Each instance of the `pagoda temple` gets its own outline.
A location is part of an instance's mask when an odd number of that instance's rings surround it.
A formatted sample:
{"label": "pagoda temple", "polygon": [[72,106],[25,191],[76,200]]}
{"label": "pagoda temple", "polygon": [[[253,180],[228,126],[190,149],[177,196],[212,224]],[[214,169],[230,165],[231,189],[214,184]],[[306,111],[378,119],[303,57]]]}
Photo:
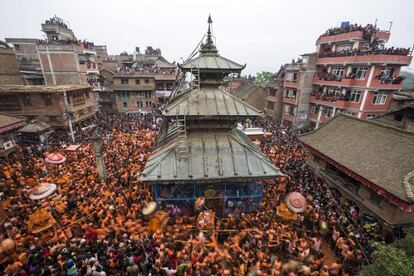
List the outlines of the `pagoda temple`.
{"label": "pagoda temple", "polygon": [[226,92],[220,88],[224,78],[231,73],[239,74],[245,66],[220,56],[214,43],[211,28],[212,21],[209,15],[208,24],[208,31],[198,50],[198,56],[179,64],[181,79],[181,83],[189,73],[192,80],[188,86],[178,84],[169,101],[161,111],[163,122],[152,154],[149,158],[141,175],[141,181],[151,185],[155,200],[162,209],[179,208],[183,214],[193,214],[195,200],[201,196],[205,196],[205,206],[213,211],[220,217],[235,212],[247,212],[259,207],[261,203],[264,179],[278,177],[282,174],[244,133],[236,128],[237,123],[249,118],[263,116],[261,112]]}

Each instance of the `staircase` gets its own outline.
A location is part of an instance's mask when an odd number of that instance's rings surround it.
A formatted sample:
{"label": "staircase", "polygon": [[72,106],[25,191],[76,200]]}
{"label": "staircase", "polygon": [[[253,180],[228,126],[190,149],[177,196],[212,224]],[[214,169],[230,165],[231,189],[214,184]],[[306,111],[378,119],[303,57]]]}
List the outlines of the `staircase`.
{"label": "staircase", "polygon": [[190,73],[191,71],[191,89],[192,91],[198,89],[200,89],[200,80],[199,82],[200,72],[199,67],[192,67]]}
{"label": "staircase", "polygon": [[187,138],[186,123],[186,119],[185,115],[177,115],[176,118],[177,129],[178,137],[178,159],[181,160],[187,160],[188,156],[187,151]]}

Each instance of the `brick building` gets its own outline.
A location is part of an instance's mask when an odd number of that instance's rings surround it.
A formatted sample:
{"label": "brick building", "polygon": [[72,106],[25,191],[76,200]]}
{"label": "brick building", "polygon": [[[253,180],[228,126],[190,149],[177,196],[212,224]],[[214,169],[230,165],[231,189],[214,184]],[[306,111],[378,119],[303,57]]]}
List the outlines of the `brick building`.
{"label": "brick building", "polygon": [[283,105],[283,100],[284,90],[283,86],[285,75],[285,70],[283,65],[278,72],[272,76],[266,86],[266,100],[264,108],[265,114],[267,118],[275,121],[280,122],[282,117]]}
{"label": "brick building", "polygon": [[23,38],[6,38],[6,42],[13,44],[17,57],[20,71],[23,77],[25,85],[83,85],[88,84],[93,85],[97,85],[97,78],[99,71],[95,60],[97,55],[93,43],[90,42],[77,40],[73,32],[61,18],[54,17],[41,24],[42,31],[46,34],[47,38],[46,40]]}
{"label": "brick building", "polygon": [[364,27],[344,23],[342,27],[330,29],[316,40],[316,54],[307,55],[308,62],[290,63],[285,66],[286,71],[284,87],[283,109],[282,122],[299,127],[303,127],[309,124],[313,127],[318,128],[323,123],[338,113],[343,113],[360,118],[373,118],[390,110],[392,103],[393,94],[401,89],[404,78],[399,75],[402,66],[406,66],[411,63],[412,57],[409,49],[399,48],[386,48],[385,43],[389,40],[390,32],[381,30],[371,25]]}
{"label": "brick building", "polygon": [[[40,85],[44,84],[44,80],[43,73],[40,63],[37,47],[37,39],[25,38],[6,38],[6,42],[13,45],[14,52],[15,52],[17,59],[18,66],[25,85]],[[18,82],[14,84],[19,84]]]}
{"label": "brick building", "polygon": [[148,46],[144,54],[140,53],[139,47],[136,47],[136,53],[133,55],[124,52],[119,55],[110,56],[102,61],[102,65],[100,73],[100,79],[101,87],[98,98],[99,103],[105,111],[150,113],[154,112],[158,107],[166,102],[171,94],[172,87],[176,78],[176,65],[167,61],[161,54],[161,50]]}
{"label": "brick building", "polygon": [[319,176],[329,185],[339,190],[343,196],[350,199],[357,204],[361,211],[375,217],[384,224],[393,227],[412,227],[414,223],[414,188],[413,184],[414,174],[413,154],[414,150],[414,133],[400,129],[372,120],[364,120],[347,115],[339,114],[316,130],[299,136],[299,140],[308,148],[310,153],[309,164],[317,171]]}
{"label": "brick building", "polygon": [[17,62],[16,56],[12,48],[3,47],[2,48],[0,44],[0,85],[9,84],[23,84],[23,82],[19,69]]}
{"label": "brick building", "polygon": [[81,85],[41,86],[4,85],[0,86],[0,111],[9,115],[24,117],[28,122],[35,119],[46,123],[53,127],[61,127],[65,128],[69,125],[70,121],[74,124],[78,122],[82,121],[95,115],[97,109],[97,105],[91,91],[91,87],[86,85],[80,86]]}
{"label": "brick building", "polygon": [[238,88],[231,92],[226,89],[226,91],[231,93],[234,96],[254,107],[258,110],[263,111],[265,107],[266,95],[266,90],[262,87],[257,85],[254,81],[242,78],[230,80],[230,84],[232,82],[240,83],[239,85],[235,85],[229,84],[229,87],[236,87]]}

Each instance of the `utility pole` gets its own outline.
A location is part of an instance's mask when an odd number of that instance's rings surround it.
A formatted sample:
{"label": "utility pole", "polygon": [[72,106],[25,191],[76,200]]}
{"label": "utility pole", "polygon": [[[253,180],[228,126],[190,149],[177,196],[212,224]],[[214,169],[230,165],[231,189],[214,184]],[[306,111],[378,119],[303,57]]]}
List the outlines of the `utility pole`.
{"label": "utility pole", "polygon": [[95,131],[93,135],[90,138],[93,144],[96,162],[97,170],[101,179],[106,179],[107,177],[106,173],[106,169],[103,157],[103,141],[100,135]]}
{"label": "utility pole", "polygon": [[69,127],[70,135],[72,142],[75,142],[75,139],[73,129],[71,117],[69,113],[68,102],[67,98],[67,94],[66,91],[63,91],[64,102],[65,108],[65,113],[68,123]]}
{"label": "utility pole", "polygon": [[390,23],[389,28],[388,32],[390,32],[393,24],[393,21],[389,21],[389,25]]}

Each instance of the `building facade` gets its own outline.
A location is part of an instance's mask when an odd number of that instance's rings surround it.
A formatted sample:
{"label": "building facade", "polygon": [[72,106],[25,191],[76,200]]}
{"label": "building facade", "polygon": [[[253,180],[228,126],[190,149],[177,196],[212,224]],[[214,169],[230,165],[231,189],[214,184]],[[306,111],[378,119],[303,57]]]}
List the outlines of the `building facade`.
{"label": "building facade", "polygon": [[28,122],[35,119],[46,123],[53,127],[62,128],[68,127],[70,123],[75,124],[94,116],[97,110],[97,105],[92,93],[90,86],[42,86],[4,85],[0,87],[0,112],[15,116],[19,116],[25,118]]}
{"label": "building facade", "polygon": [[0,85],[9,84],[23,84],[23,82],[17,62],[16,56],[12,48],[0,47]]}
{"label": "building facade", "polygon": [[284,90],[283,86],[285,75],[285,70],[283,66],[278,72],[272,76],[266,86],[266,100],[264,108],[265,114],[268,119],[276,122],[280,122],[282,117],[283,107],[283,100]]}
{"label": "building facade", "polygon": [[317,70],[313,82],[313,90],[310,100],[310,117],[313,125],[317,127],[337,113],[343,113],[360,118],[373,118],[390,110],[392,103],[393,93],[401,89],[404,78],[400,76],[401,67],[409,65],[412,59],[411,53],[408,49],[398,48],[385,48],[385,43],[389,41],[390,32],[381,30],[371,25],[364,27],[353,26],[339,29],[335,32],[329,32],[319,37],[316,42],[317,60]]}
{"label": "building facade", "polygon": [[309,121],[308,118],[309,108],[309,100],[312,90],[312,80],[315,73],[316,56],[315,52],[310,54],[304,54],[296,61],[292,60],[292,62],[284,66],[285,76],[283,86],[283,102],[282,123],[286,125],[293,125],[300,128],[302,127],[306,127]]}
{"label": "building facade", "polygon": [[309,126],[317,128],[338,113],[343,113],[360,118],[370,119],[385,113],[391,109],[393,98],[393,94],[402,88],[404,77],[400,76],[401,67],[409,65],[412,59],[412,51],[404,48],[386,48],[385,43],[389,40],[390,32],[381,30],[371,24],[365,27],[345,24],[342,28],[332,28],[316,40],[316,54],[303,55],[303,59],[285,65],[286,73],[284,83],[283,110],[282,123],[293,125],[299,128]]}
{"label": "building facade", "polygon": [[6,38],[6,42],[13,44],[18,60],[20,70],[26,85],[93,85],[97,85],[97,78],[99,74],[98,66],[95,61],[96,55],[94,44],[90,42],[77,40],[73,32],[63,20],[57,17],[53,17],[41,24],[42,31],[46,34],[47,39],[43,40],[37,39],[15,38]]}

